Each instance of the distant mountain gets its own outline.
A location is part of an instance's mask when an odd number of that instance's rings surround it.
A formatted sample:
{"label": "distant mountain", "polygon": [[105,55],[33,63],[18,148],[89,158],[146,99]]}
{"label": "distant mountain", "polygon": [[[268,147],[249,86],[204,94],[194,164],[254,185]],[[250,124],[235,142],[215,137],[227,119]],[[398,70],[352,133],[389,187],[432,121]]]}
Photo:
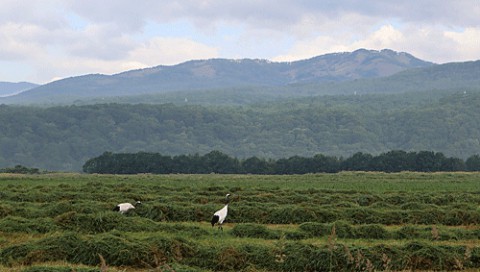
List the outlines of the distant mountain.
{"label": "distant mountain", "polygon": [[471,89],[479,89],[480,83],[480,60],[474,61],[454,63],[449,63],[422,68],[410,69],[397,73],[387,77],[377,78],[368,78],[359,79],[343,82],[336,82],[321,85],[317,84],[309,84],[295,87],[304,95],[321,94],[350,94],[381,93],[385,94],[392,93],[418,92],[422,91],[445,90],[461,91]]}
{"label": "distant mountain", "polygon": [[240,105],[264,103],[269,103],[281,100],[308,97],[330,95],[360,95],[377,93],[386,94],[411,93],[415,96],[428,94],[436,96],[461,92],[480,91],[480,61],[470,61],[458,63],[449,63],[421,68],[408,69],[386,77],[365,78],[343,81],[297,83],[280,86],[227,87],[215,89],[201,90],[189,90],[161,93],[110,97],[106,98],[93,97],[75,101],[76,105],[96,104],[100,103],[145,104],[157,104],[172,103],[180,105],[187,104],[214,105]]}
{"label": "distant mountain", "polygon": [[4,97],[14,95],[19,93],[39,86],[40,85],[32,83],[26,82],[20,82],[16,83],[6,82],[0,82],[0,97]]}
{"label": "distant mountain", "polygon": [[385,49],[380,51],[361,49],[353,52],[328,54],[301,61],[289,62],[273,62],[265,60],[247,59],[238,60],[220,59],[199,60],[191,61],[172,66],[159,66],[145,69],[129,71],[113,75],[94,74],[68,78],[43,85],[0,102],[9,103],[71,103],[76,100],[89,99],[103,97],[113,97],[130,96],[146,94],[162,94],[181,91],[208,90],[223,88],[267,87],[282,86],[293,84],[309,84],[331,82],[340,82],[358,79],[385,77],[412,68],[431,67],[433,63],[420,60],[409,54]]}

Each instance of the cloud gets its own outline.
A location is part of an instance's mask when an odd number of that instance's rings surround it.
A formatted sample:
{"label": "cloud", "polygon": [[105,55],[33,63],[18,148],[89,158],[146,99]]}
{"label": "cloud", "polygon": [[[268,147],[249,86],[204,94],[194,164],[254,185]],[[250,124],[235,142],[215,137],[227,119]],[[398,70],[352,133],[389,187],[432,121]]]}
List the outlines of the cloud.
{"label": "cloud", "polygon": [[[352,51],[360,48],[379,49],[388,48],[411,53],[422,59],[439,62],[470,60],[480,58],[478,38],[480,34],[480,29],[478,0],[443,1],[440,5],[437,0],[409,1],[371,1],[343,0],[339,1],[291,0],[266,1],[262,0],[229,1],[213,0],[178,0],[166,1],[146,0],[134,2],[127,0],[105,0],[101,1],[85,0],[40,0],[31,1],[3,0],[0,12],[0,63],[22,62],[21,67],[33,67],[27,70],[36,70],[36,76],[23,79],[39,82],[44,82],[54,77],[62,77],[90,73],[114,73],[131,68],[140,68],[164,64],[174,64],[192,59],[217,57],[254,58],[265,58],[277,60],[291,60],[309,58],[321,54],[342,51]],[[153,25],[156,31],[150,31]]]}
{"label": "cloud", "polygon": [[137,61],[146,67],[160,64],[171,65],[187,60],[196,59],[205,59],[218,57],[218,48],[212,47],[184,38],[169,38],[157,37],[148,41],[130,52],[129,59]]}
{"label": "cloud", "polygon": [[[155,38],[143,43],[134,45],[130,50],[126,52],[126,56],[116,59],[86,57],[79,55],[61,55],[47,60],[43,59],[37,59],[34,64],[40,72],[37,76],[41,78],[45,78],[49,81],[69,76],[88,74],[92,73],[111,74],[119,73],[128,70],[137,69],[155,66],[160,64],[171,65],[190,59],[203,58],[213,58],[218,56],[217,49],[187,39],[171,38]],[[49,69],[40,69],[40,67],[47,65]]]}
{"label": "cloud", "polygon": [[115,30],[117,29],[117,25],[107,24],[88,25],[84,30],[71,34],[70,46],[67,47],[69,52],[72,56],[106,60],[117,60],[122,59],[128,56],[128,52],[132,50],[137,46],[132,38],[124,34],[116,34]]}
{"label": "cloud", "polygon": [[278,61],[289,61],[301,59],[328,53],[339,52],[353,51],[360,48],[373,49],[379,50],[388,48],[398,51],[411,53],[420,58],[426,60],[441,63],[456,61],[461,61],[472,60],[479,58],[480,46],[478,42],[478,37],[480,37],[480,28],[467,28],[466,30],[458,32],[427,26],[422,27],[411,25],[400,27],[396,27],[390,24],[385,24],[374,31],[362,36],[357,40],[354,35],[345,34],[327,35],[322,35],[312,39],[298,41],[290,50],[287,54],[277,56],[272,59]]}
{"label": "cloud", "polygon": [[444,33],[445,37],[449,39],[455,43],[455,45],[451,47],[453,51],[450,57],[446,61],[452,61],[471,60],[480,59],[479,53],[480,51],[480,43],[479,39],[480,35],[480,27],[476,28],[470,27],[460,32],[448,31]]}
{"label": "cloud", "polygon": [[45,30],[33,24],[27,24],[7,23],[0,26],[0,59],[9,61],[16,60],[26,60],[31,58],[35,58],[35,56],[47,54],[47,53],[41,45],[42,38],[47,34]]}

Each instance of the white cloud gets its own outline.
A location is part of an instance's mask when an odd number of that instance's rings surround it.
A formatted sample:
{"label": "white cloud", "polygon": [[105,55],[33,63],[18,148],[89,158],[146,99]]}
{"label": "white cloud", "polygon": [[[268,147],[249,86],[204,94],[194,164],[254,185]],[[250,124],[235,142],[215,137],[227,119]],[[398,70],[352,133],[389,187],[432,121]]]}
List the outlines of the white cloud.
{"label": "white cloud", "polygon": [[44,29],[32,24],[27,24],[7,23],[0,26],[0,60],[26,60],[47,53],[41,45],[42,38],[46,33]]}
{"label": "white cloud", "polygon": [[218,57],[218,48],[214,48],[185,38],[167,38],[157,37],[148,41],[130,52],[129,60],[140,62],[146,67],[161,64],[170,65],[193,59],[204,59]]}
{"label": "white cloud", "polygon": [[475,60],[480,59],[480,54],[479,56],[480,48],[480,27],[476,28],[471,27],[464,30],[460,32],[447,31],[444,35],[455,43],[455,46],[452,47],[454,58],[445,59],[445,61],[454,61]]}
{"label": "white cloud", "polygon": [[478,39],[480,32],[480,28],[469,28],[463,31],[458,32],[446,30],[429,26],[422,26],[410,25],[397,28],[390,24],[387,24],[374,31],[356,40],[353,35],[343,34],[345,35],[324,35],[308,40],[303,40],[296,43],[287,54],[277,56],[273,60],[282,61],[289,61],[307,58],[323,54],[337,52],[353,51],[360,48],[381,50],[386,48],[410,53],[421,59],[442,63],[456,61],[474,60],[479,58],[480,46]]}
{"label": "white cloud", "polygon": [[95,25],[89,25],[84,30],[72,33],[71,43],[68,47],[68,51],[72,56],[108,60],[119,60],[128,56],[128,52],[133,49],[136,45],[132,38],[124,34],[117,34],[116,32],[117,26],[110,24],[99,24]]}
{"label": "white cloud", "polygon": [[[34,0],[30,1],[1,0],[0,19],[0,63],[18,62],[15,67],[32,67],[23,79],[42,83],[54,77],[62,77],[90,73],[114,73],[133,68],[140,68],[162,64],[173,64],[192,59],[219,57],[243,57],[285,60],[303,59],[326,53],[355,50],[359,48],[379,49],[388,48],[411,53],[420,58],[436,62],[461,61],[480,58],[480,22],[478,18],[480,7],[477,0],[443,1],[440,5],[437,0],[412,1],[364,1],[352,0],[326,1],[306,0],[302,1],[280,0],[275,2],[262,0],[229,1],[213,0],[178,0],[166,1],[146,0],[134,2],[127,0]],[[180,30],[169,26],[179,22],[189,26]],[[151,25],[161,26],[158,31],[145,31]]]}
{"label": "white cloud", "polygon": [[44,69],[38,76],[49,80],[72,76],[87,74],[91,73],[112,74],[118,73],[129,70],[150,67],[162,64],[165,65],[171,65],[192,59],[201,58],[212,58],[217,57],[217,49],[187,39],[171,38],[155,38],[144,43],[137,44],[130,50],[126,52],[127,56],[117,59],[95,58],[86,58],[81,56],[63,55],[47,60],[38,60],[36,63],[37,68],[48,63],[48,69]]}

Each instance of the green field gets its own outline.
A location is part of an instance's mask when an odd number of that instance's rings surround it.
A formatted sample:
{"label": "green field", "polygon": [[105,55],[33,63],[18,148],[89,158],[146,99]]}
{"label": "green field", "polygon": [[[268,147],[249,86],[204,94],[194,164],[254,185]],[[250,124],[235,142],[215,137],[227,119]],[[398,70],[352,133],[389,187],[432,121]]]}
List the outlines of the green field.
{"label": "green field", "polygon": [[[337,174],[322,174],[279,176],[235,175],[107,175],[61,174],[26,175],[0,174],[0,271],[275,271],[327,271],[480,270],[480,173],[381,173],[345,172]],[[213,213],[222,207],[226,192],[233,195],[223,232],[210,226],[209,221]],[[143,204],[135,210],[124,215],[111,211],[117,203],[141,200]]]}

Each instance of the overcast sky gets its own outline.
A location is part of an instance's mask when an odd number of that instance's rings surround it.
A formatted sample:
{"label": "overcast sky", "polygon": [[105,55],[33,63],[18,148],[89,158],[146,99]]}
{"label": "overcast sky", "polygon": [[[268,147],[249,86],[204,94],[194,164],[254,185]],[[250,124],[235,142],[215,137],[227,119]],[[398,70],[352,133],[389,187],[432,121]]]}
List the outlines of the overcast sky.
{"label": "overcast sky", "polygon": [[221,58],[257,58],[278,61],[288,61],[304,59],[328,53],[350,51],[363,48],[380,50],[386,48],[409,53],[424,60],[440,63],[480,59],[480,0],[282,0],[185,0],[181,1],[167,0],[0,0],[0,81],[46,83],[56,79],[92,73],[112,74],[127,70],[162,65],[171,65],[194,59]]}

